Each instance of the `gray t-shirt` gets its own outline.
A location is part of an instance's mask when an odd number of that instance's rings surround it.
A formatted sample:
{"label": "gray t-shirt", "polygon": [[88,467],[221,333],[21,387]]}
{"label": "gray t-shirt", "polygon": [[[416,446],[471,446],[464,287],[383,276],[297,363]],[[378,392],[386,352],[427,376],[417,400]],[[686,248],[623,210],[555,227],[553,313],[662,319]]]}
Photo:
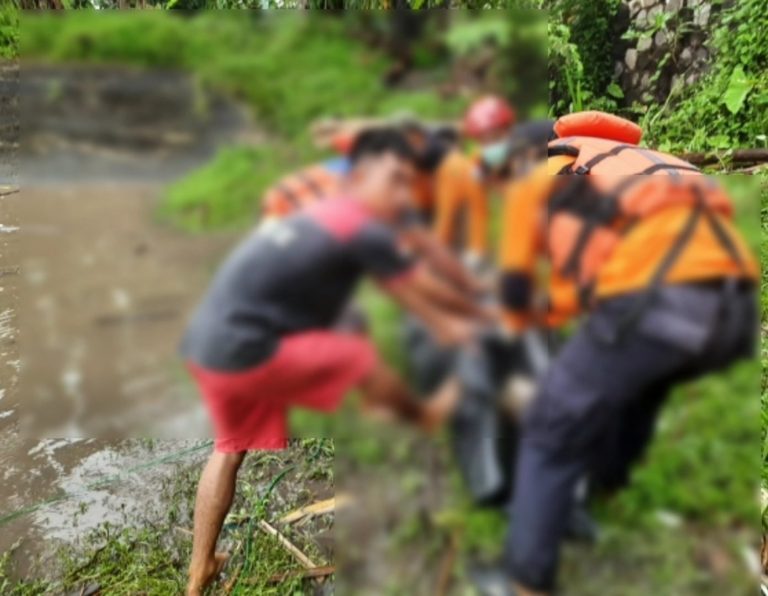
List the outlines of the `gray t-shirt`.
{"label": "gray t-shirt", "polygon": [[361,203],[353,199],[340,198],[319,202],[284,219],[266,222],[241,242],[218,270],[208,291],[192,318],[181,343],[181,353],[188,360],[205,368],[229,371],[243,370],[264,362],[275,352],[282,337],[308,330],[329,328],[334,324],[362,276],[367,273],[386,283],[411,269],[412,260],[398,248],[394,229],[372,218]]}

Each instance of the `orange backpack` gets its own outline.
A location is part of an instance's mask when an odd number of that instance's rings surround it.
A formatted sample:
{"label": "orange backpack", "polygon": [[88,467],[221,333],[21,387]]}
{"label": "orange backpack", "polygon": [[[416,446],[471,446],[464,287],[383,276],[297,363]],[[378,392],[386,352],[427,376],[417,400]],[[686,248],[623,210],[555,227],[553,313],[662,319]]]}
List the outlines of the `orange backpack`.
{"label": "orange backpack", "polygon": [[637,125],[616,116],[599,112],[584,112],[566,116],[556,121],[555,132],[561,137],[549,143],[548,156],[570,155],[576,159],[561,170],[550,199],[546,234],[548,247],[553,266],[565,276],[577,282],[587,298],[600,268],[610,257],[623,234],[640,220],[671,207],[686,205],[691,207],[691,217],[654,275],[652,286],[660,284],[692,235],[699,220],[704,215],[729,254],[740,262],[741,257],[715,214],[731,216],[732,208],[729,198],[720,186],[689,163],[670,155],[637,146],[643,133]]}

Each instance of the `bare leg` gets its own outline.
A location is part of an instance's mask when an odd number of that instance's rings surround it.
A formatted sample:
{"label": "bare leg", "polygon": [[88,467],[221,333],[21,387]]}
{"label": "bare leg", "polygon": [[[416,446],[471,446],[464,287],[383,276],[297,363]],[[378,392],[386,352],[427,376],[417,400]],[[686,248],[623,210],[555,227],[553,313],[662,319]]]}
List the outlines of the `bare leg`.
{"label": "bare leg", "polygon": [[373,408],[384,408],[391,411],[400,419],[414,424],[428,431],[433,430],[446,420],[454,410],[458,402],[460,393],[458,383],[455,379],[449,379],[437,390],[429,400],[420,400],[388,365],[380,362],[364,380],[359,385],[365,404]]}
{"label": "bare leg", "polygon": [[202,596],[204,588],[215,579],[226,561],[227,554],[215,552],[216,543],[225,518],[231,506],[235,490],[237,473],[246,452],[234,453],[224,453],[213,451],[202,473],[199,483],[195,502],[193,547],[189,573],[188,596]]}

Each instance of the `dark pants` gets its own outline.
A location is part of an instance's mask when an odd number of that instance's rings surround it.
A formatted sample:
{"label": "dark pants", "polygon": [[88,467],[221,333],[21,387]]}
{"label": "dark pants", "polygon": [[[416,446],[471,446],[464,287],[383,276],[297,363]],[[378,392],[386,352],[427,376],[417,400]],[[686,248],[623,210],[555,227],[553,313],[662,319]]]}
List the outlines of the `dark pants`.
{"label": "dark pants", "polygon": [[754,293],[750,285],[722,283],[662,287],[651,305],[643,309],[628,332],[615,336],[625,320],[637,313],[642,294],[624,296],[600,303],[574,336],[566,343],[544,378],[539,393],[525,421],[519,451],[506,557],[509,572],[516,581],[532,590],[551,591],[555,586],[560,544],[573,501],[575,485],[584,475],[590,475],[605,488],[614,489],[626,483],[630,467],[642,454],[652,436],[657,414],[673,385],[722,368],[752,353],[757,323]]}

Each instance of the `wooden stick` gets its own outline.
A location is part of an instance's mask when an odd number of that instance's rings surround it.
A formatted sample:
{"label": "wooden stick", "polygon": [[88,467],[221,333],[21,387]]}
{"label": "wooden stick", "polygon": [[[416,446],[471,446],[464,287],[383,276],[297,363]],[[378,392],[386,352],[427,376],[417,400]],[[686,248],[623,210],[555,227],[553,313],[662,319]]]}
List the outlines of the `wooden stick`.
{"label": "wooden stick", "polygon": [[352,501],[351,496],[344,494],[340,494],[328,499],[322,500],[295,510],[283,516],[279,521],[283,523],[290,524],[306,517],[312,517],[335,511],[336,508],[340,508],[346,505]]}
{"label": "wooden stick", "polygon": [[718,163],[721,161],[727,161],[733,163],[743,163],[768,162],[768,149],[738,149],[729,153],[724,151],[716,152],[702,152],[686,153],[679,156],[682,159],[694,165],[709,165]]}
{"label": "wooden stick", "polygon": [[437,582],[435,590],[435,596],[446,596],[453,577],[453,573],[458,550],[458,535],[455,530],[450,536],[448,548],[442,558]]}
{"label": "wooden stick", "polygon": [[312,569],[317,567],[317,565],[283,535],[279,531],[263,520],[259,520],[258,527],[267,533],[273,536],[307,569]]}
{"label": "wooden stick", "polygon": [[269,578],[269,583],[279,583],[284,581],[287,579],[295,577],[300,577],[309,579],[325,577],[334,573],[335,573],[335,566],[323,566],[297,572],[295,571],[276,574]]}
{"label": "wooden stick", "polygon": [[764,164],[759,164],[751,166],[745,168],[741,168],[733,170],[729,173],[737,174],[736,173],[752,175],[768,168],[768,163],[762,163]]}

